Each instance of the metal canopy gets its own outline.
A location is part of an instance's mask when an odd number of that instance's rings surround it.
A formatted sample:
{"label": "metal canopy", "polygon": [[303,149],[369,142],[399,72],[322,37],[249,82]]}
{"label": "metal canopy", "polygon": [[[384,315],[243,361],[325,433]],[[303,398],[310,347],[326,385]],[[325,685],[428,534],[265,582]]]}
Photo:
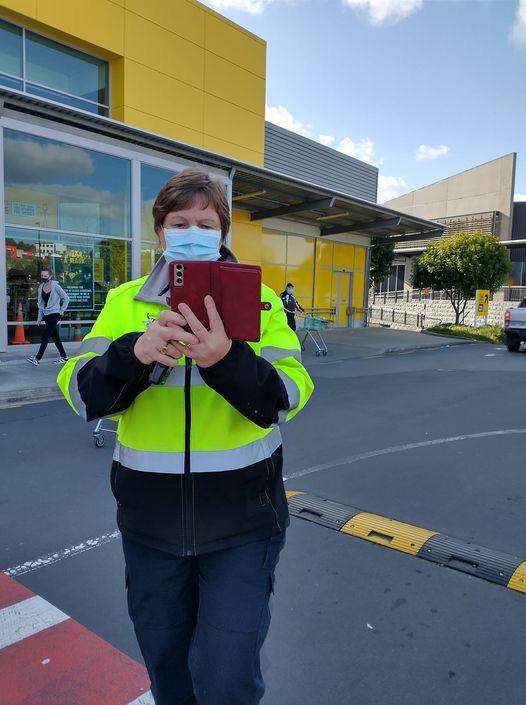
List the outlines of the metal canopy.
{"label": "metal canopy", "polygon": [[[314,211],[331,208],[334,203],[335,198],[326,198],[317,200],[301,202],[293,205],[289,205],[279,208],[274,208],[258,211],[251,213],[250,217],[252,221],[261,220],[276,217],[280,217],[297,213]],[[264,190],[262,193],[266,193]]]}
{"label": "metal canopy", "polygon": [[430,231],[435,236],[443,230],[441,225],[432,221],[421,219],[314,184],[310,184],[278,173],[244,164],[236,166],[233,178],[233,201],[237,208],[251,212],[251,220],[263,220],[276,217],[318,227],[323,238],[346,233],[361,232],[367,236],[384,241],[394,242],[398,236],[411,236],[407,239],[423,239]]}
{"label": "metal canopy", "polygon": [[306,182],[159,135],[104,117],[28,95],[16,90],[0,87],[0,116],[5,108],[51,120],[55,123],[71,126],[154,150],[165,155],[169,155],[226,171],[233,178],[232,201],[236,208],[251,212],[251,220],[263,220],[277,217],[317,227],[324,238],[344,233],[361,232],[381,241],[396,242],[398,236],[412,235],[408,240],[425,239],[430,232],[435,236],[443,231],[443,226],[435,222],[418,218],[314,184]]}

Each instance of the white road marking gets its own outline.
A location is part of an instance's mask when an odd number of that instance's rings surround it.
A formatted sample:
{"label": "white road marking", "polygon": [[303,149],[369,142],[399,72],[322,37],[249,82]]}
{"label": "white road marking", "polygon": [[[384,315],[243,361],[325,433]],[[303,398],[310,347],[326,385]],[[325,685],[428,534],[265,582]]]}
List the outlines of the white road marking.
{"label": "white road marking", "polygon": [[138,698],[129,703],[128,705],[155,705],[155,703],[151,691],[147,691],[142,695]]}
{"label": "white road marking", "polygon": [[0,649],[4,648],[66,620],[70,617],[39,596],[36,595],[25,600],[0,610]]}
{"label": "white road marking", "polygon": [[[350,465],[371,458],[409,450],[480,438],[505,436],[509,435],[526,434],[526,428],[518,428],[484,432],[437,439],[384,448],[342,458],[326,463],[306,468],[283,478],[285,482],[303,476],[345,465]],[[41,557],[3,571],[8,576],[15,577],[35,570],[100,546],[121,537],[119,530],[95,538],[89,539],[84,542]],[[149,705],[148,701],[143,705]]]}
{"label": "white road marking", "polygon": [[56,563],[62,560],[98,547],[120,537],[120,532],[119,530],[98,537],[89,539],[83,542],[52,553],[47,554],[41,557],[10,568],[2,572],[11,577],[16,577],[32,571],[42,567]]}
{"label": "white road marking", "polygon": [[521,429],[511,429],[478,433],[431,440],[389,447],[350,456],[301,470],[284,477],[284,481],[287,481],[310,474],[340,466],[353,464],[357,462],[371,458],[414,449],[480,438],[511,435],[516,434],[526,434],[526,428]]}

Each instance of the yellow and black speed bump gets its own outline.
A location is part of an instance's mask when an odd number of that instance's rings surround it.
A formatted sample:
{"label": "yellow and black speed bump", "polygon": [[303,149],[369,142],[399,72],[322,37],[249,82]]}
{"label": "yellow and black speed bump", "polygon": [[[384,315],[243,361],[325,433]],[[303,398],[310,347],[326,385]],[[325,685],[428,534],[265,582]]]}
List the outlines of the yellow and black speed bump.
{"label": "yellow and black speed bump", "polygon": [[448,567],[520,592],[526,593],[526,560],[443,534],[386,517],[366,512],[357,508],[298,491],[286,491],[290,514],[341,532]]}
{"label": "yellow and black speed bump", "polygon": [[361,510],[312,495],[304,493],[297,493],[287,492],[289,509],[291,515],[314,522],[335,530],[339,531],[353,515],[359,513]]}
{"label": "yellow and black speed bump", "polygon": [[423,558],[447,567],[464,572],[497,584],[507,586],[516,570],[523,561],[519,558],[459,539],[439,534],[429,539],[421,549],[418,555]]}

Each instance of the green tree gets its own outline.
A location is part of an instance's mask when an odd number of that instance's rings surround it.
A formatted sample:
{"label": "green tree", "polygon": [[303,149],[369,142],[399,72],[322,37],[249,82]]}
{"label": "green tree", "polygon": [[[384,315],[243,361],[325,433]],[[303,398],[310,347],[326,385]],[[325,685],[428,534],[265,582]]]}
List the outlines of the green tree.
{"label": "green tree", "polygon": [[431,244],[415,263],[412,276],[412,286],[419,289],[428,287],[445,291],[454,309],[457,325],[464,315],[468,300],[473,298],[477,289],[487,289],[493,293],[504,284],[511,270],[511,265],[506,247],[494,236],[478,231],[472,234],[465,232],[458,232],[452,237]]}
{"label": "green tree", "polygon": [[370,278],[373,286],[379,284],[387,278],[390,274],[395,255],[394,252],[394,245],[386,243],[384,244],[376,244],[371,247],[371,259]]}

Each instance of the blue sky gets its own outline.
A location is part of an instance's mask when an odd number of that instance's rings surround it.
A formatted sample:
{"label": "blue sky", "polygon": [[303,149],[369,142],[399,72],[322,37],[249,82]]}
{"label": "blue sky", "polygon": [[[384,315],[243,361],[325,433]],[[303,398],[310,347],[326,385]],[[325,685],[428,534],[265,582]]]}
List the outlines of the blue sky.
{"label": "blue sky", "polygon": [[377,165],[380,171],[379,200],[385,200],[511,152],[517,152],[516,197],[526,201],[526,0],[206,0],[209,5],[267,41],[267,119]]}

